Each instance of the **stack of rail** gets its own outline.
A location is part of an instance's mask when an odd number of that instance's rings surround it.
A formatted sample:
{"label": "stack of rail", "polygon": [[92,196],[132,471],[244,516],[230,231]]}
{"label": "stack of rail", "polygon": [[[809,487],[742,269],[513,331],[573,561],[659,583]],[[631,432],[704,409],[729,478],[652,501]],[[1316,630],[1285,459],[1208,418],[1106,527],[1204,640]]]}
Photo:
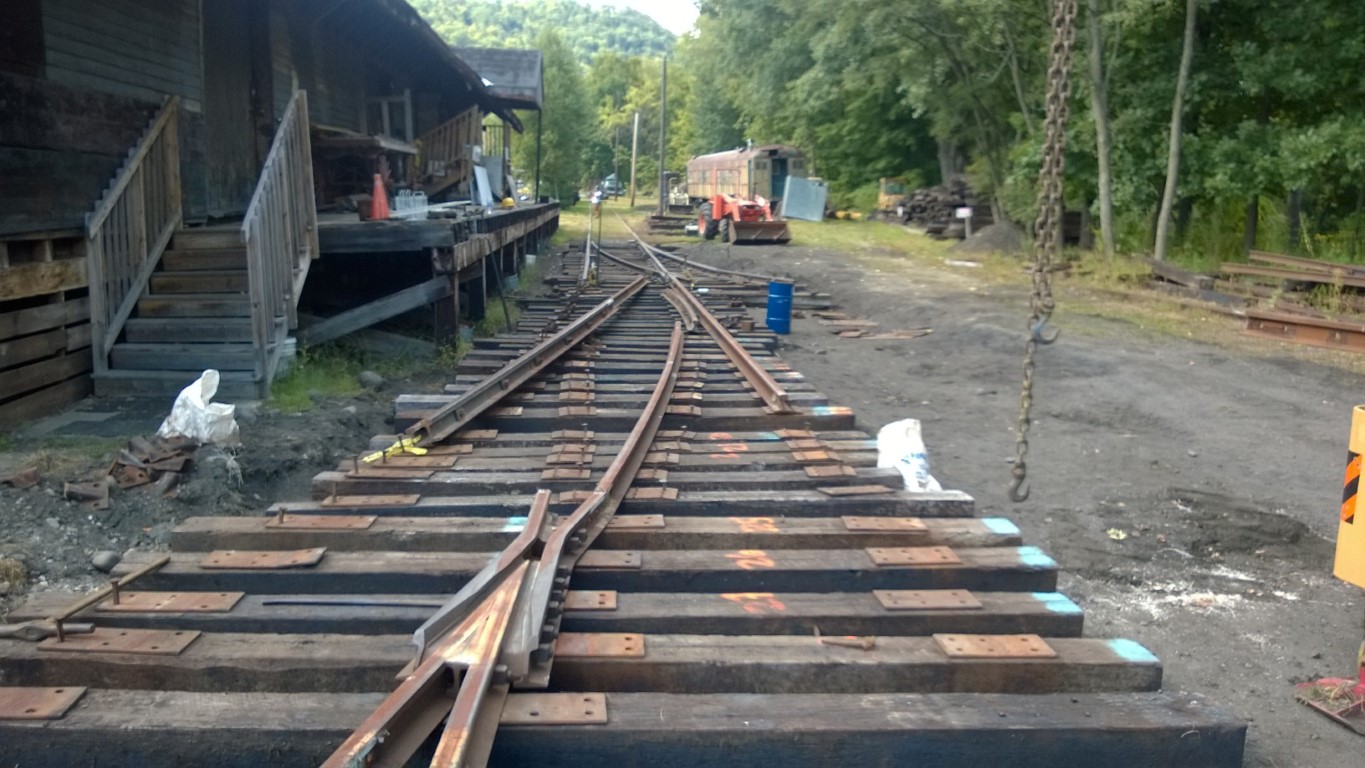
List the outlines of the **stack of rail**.
{"label": "stack of rail", "polygon": [[1003,517],[974,518],[974,501],[962,492],[906,493],[897,470],[876,468],[875,440],[773,353],[774,336],[759,329],[732,336],[712,311],[735,309],[696,287],[763,288],[691,266],[690,283],[664,269],[658,252],[634,253],[623,243],[604,254],[565,256],[556,294],[530,302],[514,334],[478,342],[444,393],[399,396],[396,429],[314,480],[312,499],[274,505],[260,517],[191,517],[175,529],[170,554],[134,551],[120,568],[125,582],[105,596],[37,595],[10,618],[93,623],[93,632],[0,646],[0,698],[0,756],[25,765],[219,766],[402,765],[411,751],[435,765],[845,765],[1218,767],[1241,765],[1246,724],[1193,696],[1160,692],[1162,664],[1136,641],[1082,637],[1083,610],[1057,591],[1057,564]]}
{"label": "stack of rail", "polygon": [[1252,250],[1249,255],[1250,263],[1223,263],[1221,270],[1225,278],[1217,283],[1220,289],[1268,301],[1268,307],[1246,309],[1246,335],[1348,351],[1365,352],[1365,295],[1365,266],[1338,263]]}

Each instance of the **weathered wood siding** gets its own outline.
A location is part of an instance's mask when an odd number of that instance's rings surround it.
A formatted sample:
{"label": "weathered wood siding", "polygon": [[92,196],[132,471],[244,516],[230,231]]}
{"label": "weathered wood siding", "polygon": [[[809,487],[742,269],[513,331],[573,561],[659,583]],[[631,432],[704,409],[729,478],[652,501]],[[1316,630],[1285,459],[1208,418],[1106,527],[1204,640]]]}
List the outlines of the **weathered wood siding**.
{"label": "weathered wood siding", "polygon": [[259,169],[252,106],[251,25],[250,3],[242,0],[202,0],[202,11],[206,33],[204,37],[204,144],[206,156],[206,204],[209,215],[224,216],[244,214],[255,187]]}
{"label": "weathered wood siding", "polygon": [[282,116],[294,89],[302,88],[308,91],[311,122],[357,131],[363,130],[362,114],[367,98],[367,86],[373,75],[372,68],[380,65],[358,52],[353,44],[330,29],[325,17],[321,19],[294,6],[275,3],[270,8],[270,42],[274,111],[277,119]]}
{"label": "weathered wood siding", "polygon": [[74,87],[160,102],[166,94],[177,94],[190,112],[200,110],[203,95],[199,0],[43,0],[47,78]]}
{"label": "weathered wood siding", "polygon": [[156,106],[152,102],[74,89],[35,78],[0,73],[0,179],[0,235],[82,227],[83,217],[145,127]]}

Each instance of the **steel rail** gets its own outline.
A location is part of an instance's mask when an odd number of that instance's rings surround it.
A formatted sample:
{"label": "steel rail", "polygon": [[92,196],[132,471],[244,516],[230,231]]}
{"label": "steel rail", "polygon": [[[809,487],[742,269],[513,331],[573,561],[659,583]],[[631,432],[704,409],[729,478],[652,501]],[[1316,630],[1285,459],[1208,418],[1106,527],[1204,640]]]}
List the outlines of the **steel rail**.
{"label": "steel rail", "polygon": [[[530,599],[531,613],[515,635],[512,644],[512,675],[530,686],[547,686],[553,651],[553,641],[557,636],[573,567],[606,527],[627,494],[653,443],[676,387],[683,356],[683,331],[680,323],[675,322],[666,359],[658,381],[643,412],[590,497],[565,519],[559,521],[545,544],[532,584]],[[529,661],[530,669],[521,669],[523,660]]]}
{"label": "steel rail", "polygon": [[675,321],[667,357],[646,407],[593,493],[568,516],[551,522],[548,516],[549,490],[538,491],[524,531],[414,634],[414,641],[428,653],[415,659],[403,681],[323,764],[323,768],[400,768],[445,720],[445,726],[430,766],[444,768],[486,765],[510,686],[546,688],[573,566],[608,524],[628,492],[655,439],[677,384],[683,355],[682,325]]}
{"label": "steel rail", "polygon": [[572,322],[560,331],[508,363],[496,373],[485,379],[454,401],[411,426],[400,435],[399,445],[420,443],[427,444],[436,443],[452,435],[512,391],[526,382],[583,340],[621,310],[625,304],[645,287],[648,281],[642,276]]}
{"label": "steel rail", "polygon": [[765,285],[771,281],[780,279],[776,276],[769,276],[726,269],[701,262],[694,261],[686,257],[680,256],[658,248],[659,256],[680,263],[686,268],[690,268],[723,276],[740,278],[747,282]]}
{"label": "steel rail", "polygon": [[[681,318],[685,332],[692,333],[699,321],[695,311],[679,294],[685,290],[678,283],[673,281],[670,275],[663,278],[670,284],[663,291],[661,295],[671,305]],[[601,257],[624,268],[649,276],[659,276],[667,273],[659,262],[655,261],[656,268],[653,272],[647,267],[633,263],[602,248],[598,245],[594,244],[593,248]]]}
{"label": "steel rail", "polygon": [[637,246],[655,265],[656,270],[670,282],[678,299],[690,306],[697,319],[714,339],[732,363],[764,402],[767,410],[772,413],[795,413],[796,409],[790,404],[786,391],[776,381],[688,288],[679,277],[667,269],[657,257],[664,251],[645,242],[622,219],[622,224],[634,238]]}

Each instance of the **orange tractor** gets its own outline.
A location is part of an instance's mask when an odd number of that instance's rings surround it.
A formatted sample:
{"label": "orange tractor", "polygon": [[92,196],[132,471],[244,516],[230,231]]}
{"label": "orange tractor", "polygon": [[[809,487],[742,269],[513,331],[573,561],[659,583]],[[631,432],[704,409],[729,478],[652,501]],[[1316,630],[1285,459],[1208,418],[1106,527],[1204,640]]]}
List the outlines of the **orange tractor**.
{"label": "orange tractor", "polygon": [[716,194],[699,206],[698,221],[698,232],[707,240],[715,239],[719,235],[723,241],[731,243],[772,243],[785,244],[791,240],[791,233],[786,220],[773,218],[770,202],[760,196],[750,200],[729,194]]}

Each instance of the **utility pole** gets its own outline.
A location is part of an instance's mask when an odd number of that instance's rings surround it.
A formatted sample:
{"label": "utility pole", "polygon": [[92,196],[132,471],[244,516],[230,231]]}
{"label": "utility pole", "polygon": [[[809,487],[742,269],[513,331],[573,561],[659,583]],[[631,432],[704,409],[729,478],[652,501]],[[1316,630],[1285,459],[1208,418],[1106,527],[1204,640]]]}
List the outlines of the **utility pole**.
{"label": "utility pole", "polygon": [[630,171],[630,207],[633,208],[635,204],[636,192],[636,166],[638,146],[640,115],[638,111],[635,111],[633,119],[633,130],[631,156]]}
{"label": "utility pole", "polygon": [[541,158],[542,148],[543,108],[537,113],[536,128],[535,177],[534,190],[535,203],[540,203]]}
{"label": "utility pole", "polygon": [[666,213],[667,199],[666,166],[667,104],[667,57],[663,58],[661,72],[661,100],[659,138],[659,196],[658,215],[662,216]]}
{"label": "utility pole", "polygon": [[619,171],[619,134],[620,126],[613,127],[613,144],[612,148],[613,156],[613,173],[614,181],[612,193],[612,197],[619,197],[620,176]]}

